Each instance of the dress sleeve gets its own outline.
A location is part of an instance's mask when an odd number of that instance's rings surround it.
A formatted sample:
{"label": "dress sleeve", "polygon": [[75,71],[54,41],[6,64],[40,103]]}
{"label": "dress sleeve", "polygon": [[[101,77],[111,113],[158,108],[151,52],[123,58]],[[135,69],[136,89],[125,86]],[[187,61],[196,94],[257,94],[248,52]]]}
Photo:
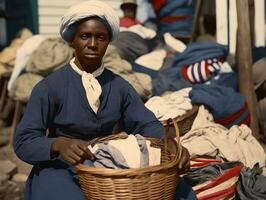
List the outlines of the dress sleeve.
{"label": "dress sleeve", "polygon": [[53,139],[46,136],[46,131],[53,116],[54,104],[52,99],[49,95],[48,88],[45,81],[41,81],[35,86],[33,90],[25,111],[23,115],[22,119],[18,125],[14,136],[13,145],[15,152],[20,159],[28,163],[33,164],[44,161],[50,160],[50,150]]}
{"label": "dress sleeve", "polygon": [[127,91],[122,105],[122,113],[121,124],[124,129],[127,133],[134,134],[140,134],[146,137],[152,137],[162,139],[164,134],[163,133],[163,128],[161,123],[160,123],[152,112],[146,108],[139,96],[132,86],[128,84],[128,88],[125,90]]}

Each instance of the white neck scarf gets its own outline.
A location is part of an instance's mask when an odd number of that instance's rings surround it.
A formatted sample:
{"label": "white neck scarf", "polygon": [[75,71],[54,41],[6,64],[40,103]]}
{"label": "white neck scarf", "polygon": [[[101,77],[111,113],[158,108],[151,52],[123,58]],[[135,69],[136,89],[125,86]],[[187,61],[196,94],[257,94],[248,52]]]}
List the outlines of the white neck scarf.
{"label": "white neck scarf", "polygon": [[96,70],[92,73],[88,73],[85,71],[80,70],[74,62],[74,57],[70,62],[70,64],[74,71],[81,75],[82,83],[85,90],[87,99],[89,104],[94,112],[97,114],[100,104],[100,100],[99,98],[102,92],[102,90],[101,86],[97,80],[96,77],[101,75],[102,74],[104,70],[104,66],[103,64]]}

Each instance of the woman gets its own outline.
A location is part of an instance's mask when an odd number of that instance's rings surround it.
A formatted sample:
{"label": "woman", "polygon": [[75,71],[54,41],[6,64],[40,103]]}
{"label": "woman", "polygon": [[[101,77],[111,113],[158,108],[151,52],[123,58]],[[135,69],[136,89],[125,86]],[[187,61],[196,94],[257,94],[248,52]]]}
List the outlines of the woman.
{"label": "woman", "polygon": [[[87,141],[94,138],[111,134],[115,124],[119,121],[125,132],[134,134],[138,133],[145,136],[163,138],[162,126],[152,113],[146,109],[133,87],[120,77],[105,69],[101,62],[109,43],[117,37],[119,30],[119,19],[113,10],[104,3],[96,1],[86,1],[72,7],[63,17],[61,22],[60,33],[63,39],[67,41],[75,50],[75,57],[70,63],[49,76],[37,84],[33,90],[23,117],[17,128],[13,143],[15,151],[19,158],[28,163],[32,164],[33,168],[26,183],[25,200],[85,200],[80,189],[73,166],[85,159],[90,159],[94,157],[87,148]],[[185,154],[180,167],[184,167],[189,154]]]}

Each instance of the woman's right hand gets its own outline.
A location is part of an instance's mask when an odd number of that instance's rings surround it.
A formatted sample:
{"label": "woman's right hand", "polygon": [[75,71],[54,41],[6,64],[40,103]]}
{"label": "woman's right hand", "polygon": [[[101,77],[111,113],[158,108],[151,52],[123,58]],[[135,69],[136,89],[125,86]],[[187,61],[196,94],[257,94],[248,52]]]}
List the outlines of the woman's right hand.
{"label": "woman's right hand", "polygon": [[57,137],[52,144],[51,149],[51,156],[52,158],[56,157],[60,155],[63,159],[72,165],[78,164],[86,159],[94,160],[94,155],[92,154],[88,148],[88,143],[85,141],[77,139],[73,139],[64,137]]}

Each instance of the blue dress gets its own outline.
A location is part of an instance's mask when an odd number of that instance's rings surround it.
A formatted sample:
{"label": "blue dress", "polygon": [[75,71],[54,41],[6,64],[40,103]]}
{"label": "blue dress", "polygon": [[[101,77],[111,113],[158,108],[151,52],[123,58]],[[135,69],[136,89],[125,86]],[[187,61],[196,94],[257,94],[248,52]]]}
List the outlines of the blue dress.
{"label": "blue dress", "polygon": [[160,123],[152,113],[144,105],[136,92],[130,84],[110,71],[105,69],[103,73],[97,79],[102,87],[102,93],[100,97],[100,107],[97,114],[94,113],[87,100],[80,76],[72,69],[70,65],[66,66],[51,74],[36,85],[33,90],[22,119],[17,128],[13,143],[14,149],[18,157],[24,161],[33,165],[33,167],[26,184],[25,195],[25,200],[85,200],[85,199],[80,189],[74,168],[64,161],[59,157],[55,159],[50,159],[50,150],[53,139],[60,136],[86,140],[108,135],[112,133],[114,125],[119,122],[124,131],[128,133],[134,134],[138,133],[144,136],[150,137],[163,138],[163,129]]}

